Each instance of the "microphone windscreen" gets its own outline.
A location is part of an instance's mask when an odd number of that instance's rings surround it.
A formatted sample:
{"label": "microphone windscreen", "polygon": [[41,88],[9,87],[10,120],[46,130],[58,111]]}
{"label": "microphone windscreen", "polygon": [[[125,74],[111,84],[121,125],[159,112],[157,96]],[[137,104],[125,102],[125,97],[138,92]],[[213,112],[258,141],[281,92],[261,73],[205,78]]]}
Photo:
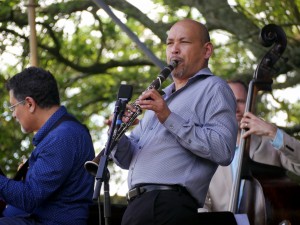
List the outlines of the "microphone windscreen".
{"label": "microphone windscreen", "polygon": [[117,98],[120,99],[126,99],[127,101],[131,101],[130,100],[132,96],[133,89],[132,85],[121,85],[119,89],[118,95]]}

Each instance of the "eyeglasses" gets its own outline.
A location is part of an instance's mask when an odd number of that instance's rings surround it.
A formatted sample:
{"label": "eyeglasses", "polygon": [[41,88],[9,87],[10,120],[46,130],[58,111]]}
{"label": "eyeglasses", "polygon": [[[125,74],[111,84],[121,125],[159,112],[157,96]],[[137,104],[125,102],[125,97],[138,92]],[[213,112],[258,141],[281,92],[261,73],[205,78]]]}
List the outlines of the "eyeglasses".
{"label": "eyeglasses", "polygon": [[8,109],[12,112],[14,112],[16,105],[17,107],[20,103],[21,104],[25,102],[25,100],[21,100],[23,101],[20,101],[13,105],[8,107]]}

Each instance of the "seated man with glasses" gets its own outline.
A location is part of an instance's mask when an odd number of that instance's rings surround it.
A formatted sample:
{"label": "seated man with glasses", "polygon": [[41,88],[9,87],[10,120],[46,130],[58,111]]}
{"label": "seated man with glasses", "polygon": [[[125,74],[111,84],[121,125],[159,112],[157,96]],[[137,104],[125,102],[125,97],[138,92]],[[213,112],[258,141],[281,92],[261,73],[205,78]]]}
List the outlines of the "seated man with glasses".
{"label": "seated man with glasses", "polygon": [[92,198],[94,179],[83,167],[85,162],[93,159],[95,155],[92,141],[88,130],[71,115],[67,111],[65,107],[60,105],[60,98],[56,81],[54,77],[51,73],[40,68],[30,67],[9,79],[6,86],[9,93],[9,100],[11,104],[8,110],[12,111],[12,115],[20,125],[23,132],[28,133],[35,132],[32,142],[34,148],[28,160],[25,164],[28,168],[25,178],[20,181],[10,179],[0,174],[0,197],[7,205],[2,214],[3,216],[0,220],[0,224],[23,225],[37,224],[50,225],[56,224],[65,225],[85,225],[88,217],[89,208]]}

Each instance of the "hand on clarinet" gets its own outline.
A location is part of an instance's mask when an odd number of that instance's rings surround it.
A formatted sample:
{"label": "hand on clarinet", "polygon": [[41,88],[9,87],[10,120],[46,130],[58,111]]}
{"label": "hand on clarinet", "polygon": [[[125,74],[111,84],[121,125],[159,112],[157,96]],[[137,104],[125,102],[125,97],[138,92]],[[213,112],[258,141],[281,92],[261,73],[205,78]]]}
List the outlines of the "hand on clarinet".
{"label": "hand on clarinet", "polygon": [[147,90],[141,94],[136,102],[142,109],[153,110],[161,123],[164,123],[165,121],[171,113],[171,112],[167,105],[165,101],[162,97],[160,93],[155,89],[151,89]]}
{"label": "hand on clarinet", "polygon": [[[126,109],[122,118],[122,122],[125,123],[126,123],[130,120],[129,119],[136,110],[131,104],[127,104],[126,107]],[[109,118],[105,120],[105,124],[109,126],[110,127],[112,123],[113,117],[115,115],[110,115],[110,117]],[[139,119],[138,118],[136,119],[135,120],[132,125],[137,125],[139,123]]]}

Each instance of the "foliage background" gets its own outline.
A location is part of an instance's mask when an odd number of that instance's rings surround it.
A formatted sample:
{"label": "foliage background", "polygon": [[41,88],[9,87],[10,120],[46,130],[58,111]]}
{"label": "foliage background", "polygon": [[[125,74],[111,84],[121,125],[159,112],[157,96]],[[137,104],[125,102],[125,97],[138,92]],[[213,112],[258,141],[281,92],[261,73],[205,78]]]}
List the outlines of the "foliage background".
{"label": "foliage background", "polygon": [[[261,46],[258,40],[258,35],[261,28],[270,23],[277,24],[283,28],[288,38],[288,45],[283,56],[289,60],[285,63],[283,59],[277,63],[278,72],[274,80],[272,93],[257,96],[257,114],[267,120],[273,121],[295,137],[300,138],[300,115],[299,92],[294,91],[293,97],[287,94],[292,90],[299,90],[300,76],[300,23],[300,0],[212,0],[208,1],[198,0],[147,0],[148,5],[139,1],[132,1],[137,7],[127,1],[115,0],[104,0],[122,22],[137,35],[147,48],[151,50],[158,59],[165,62],[165,43],[167,31],[172,24],[182,18],[192,18],[205,23],[211,34],[215,50],[209,65],[215,74],[225,79],[239,78],[247,82],[251,80],[257,64],[268,49]],[[90,128],[97,153],[102,149],[106,140],[107,129],[103,120],[111,114],[120,83],[134,85],[134,100],[155,79],[160,70],[144,53],[98,5],[96,1],[80,0],[36,1],[36,14],[39,66],[51,71],[58,80],[63,104]],[[32,148],[30,142],[32,135],[25,135],[20,132],[19,125],[14,122],[5,108],[9,105],[8,94],[4,87],[6,80],[29,65],[29,33],[27,9],[28,1],[14,0],[0,0],[1,5],[0,10],[0,102],[2,106],[0,125],[0,164],[5,173],[11,176],[15,173],[18,163],[29,155]],[[117,184],[122,178],[112,165],[112,173]],[[172,81],[168,80],[164,86]]]}

